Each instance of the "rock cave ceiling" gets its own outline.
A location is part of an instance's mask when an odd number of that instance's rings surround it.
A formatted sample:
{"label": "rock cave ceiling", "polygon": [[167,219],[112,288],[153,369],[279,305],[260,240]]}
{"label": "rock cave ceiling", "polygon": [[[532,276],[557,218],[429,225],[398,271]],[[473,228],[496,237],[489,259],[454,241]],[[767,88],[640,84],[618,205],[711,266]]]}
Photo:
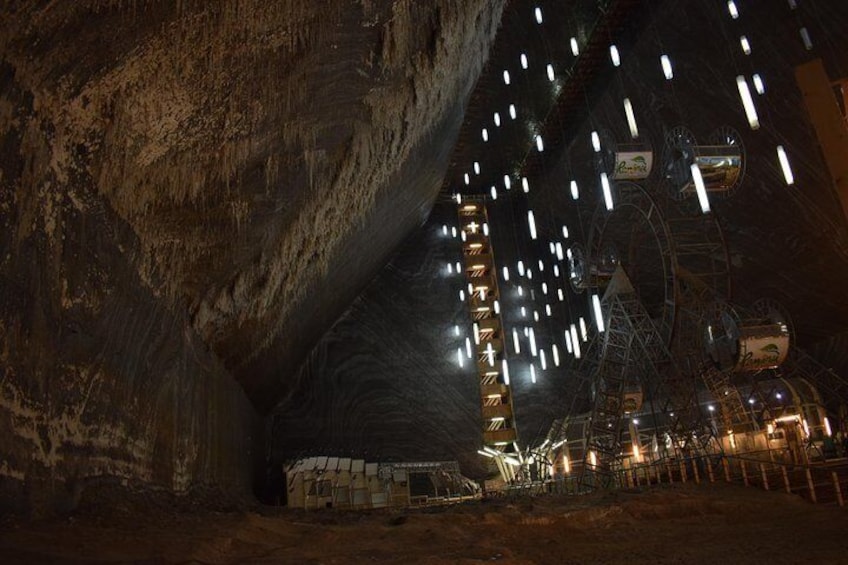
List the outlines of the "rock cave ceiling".
{"label": "rock cave ceiling", "polygon": [[[467,97],[483,64],[500,19],[503,1],[225,2],[118,2],[93,0],[66,4],[5,2],[2,16],[4,175],[4,276],[13,287],[32,287],[27,245],[43,246],[53,265],[38,303],[56,304],[49,317],[75,318],[83,331],[114,286],[124,284],[106,254],[80,259],[67,233],[81,216],[106,217],[107,230],[127,231],[130,238],[117,244],[144,287],[185,321],[185,332],[194,332],[237,378],[256,406],[266,409],[281,392],[282,374],[293,368],[384,261],[403,236],[425,219],[439,187]],[[7,320],[22,317],[12,303]]]}
{"label": "rock cave ceiling", "polygon": [[[473,94],[443,188],[445,197],[460,193],[487,197],[493,207],[512,206],[515,235],[497,250],[500,264],[512,265],[526,253],[539,253],[526,234],[526,209],[533,209],[548,238],[556,241],[561,224],[571,226],[571,241],[587,241],[600,197],[588,131],[597,129],[623,145],[630,141],[621,99],[627,95],[636,102],[641,144],[654,150],[657,167],[646,183],[664,199],[659,168],[665,133],[680,124],[692,130],[700,141],[718,126],[732,125],[740,134],[753,170],[729,199],[714,199],[712,206],[722,224],[733,265],[731,298],[745,304],[763,296],[777,299],[790,310],[800,343],[806,347],[841,334],[848,328],[848,310],[839,290],[845,284],[848,243],[845,220],[819,154],[809,149],[817,146],[802,105],[791,69],[814,57],[823,57],[832,77],[848,74],[845,40],[836,22],[847,21],[846,6],[820,2],[807,13],[794,13],[787,4],[776,18],[772,7],[745,4],[742,16],[730,24],[726,5],[700,3],[687,13],[656,3],[623,0],[607,2],[513,2],[508,5],[490,61]],[[758,73],[770,78],[765,100],[760,100],[763,127],[754,132],[748,125],[732,78],[737,72]],[[797,156],[795,189],[788,192],[773,151],[778,142],[792,148]],[[797,29],[815,26],[820,42],[813,53],[805,50]],[[658,57],[664,52],[673,56],[675,80],[663,81]],[[750,57],[741,53],[737,35],[747,33],[759,46]],[[573,203],[568,197],[568,179],[578,179],[582,200]],[[609,45],[617,44],[623,63],[616,69],[610,62]],[[768,158],[775,174],[764,175],[756,168]],[[493,203],[490,196],[493,186],[509,204]],[[580,57],[574,57],[568,41],[573,37],[580,43]],[[537,151],[534,140],[538,134],[544,140],[544,152]],[[529,180],[530,194],[521,193],[522,177]],[[542,8],[543,24],[536,22],[533,8]],[[527,54],[528,69],[522,69],[521,54]],[[506,190],[504,175],[510,176],[511,192]],[[511,104],[517,109],[517,119],[510,118]]]}
{"label": "rock cave ceiling", "polygon": [[[839,291],[848,279],[847,227],[807,118],[792,68],[814,57],[822,57],[832,77],[848,75],[848,51],[840,26],[848,21],[848,5],[809,1],[796,14],[789,7],[737,2],[742,15],[732,20],[724,2],[609,2],[567,1],[508,2],[490,58],[470,98],[438,201],[427,223],[404,243],[397,255],[324,337],[303,366],[294,392],[277,407],[272,443],[280,459],[302,453],[367,453],[398,458],[457,458],[472,476],[479,470],[479,419],[472,367],[457,367],[456,356],[472,330],[467,310],[457,297],[466,280],[446,267],[461,258],[458,240],[441,232],[458,224],[454,194],[487,198],[498,272],[505,265],[513,275],[509,282],[499,279],[506,328],[527,326],[535,308],[542,316],[537,335],[547,348],[558,342],[564,365],[546,370],[532,386],[527,371],[529,357],[509,352],[517,424],[523,444],[542,441],[553,419],[586,409],[586,390],[574,376],[579,365],[566,355],[561,336],[564,320],[591,319],[586,296],[571,293],[564,260],[558,262],[562,276],[557,284],[550,275],[554,261],[548,243],[586,244],[601,200],[589,131],[606,131],[621,144],[630,138],[621,99],[627,95],[633,102],[642,143],[650,143],[659,161],[666,132],[682,124],[705,143],[717,128],[730,125],[739,133],[748,153],[744,182],[729,198],[712,198],[713,213],[723,228],[730,261],[730,300],[746,306],[763,297],[778,300],[791,314],[799,344],[841,373],[848,371],[848,305]],[[762,126],[755,132],[747,123],[734,78],[755,73],[766,78],[766,92],[757,98]],[[540,282],[565,288],[565,304],[552,303],[557,314],[546,320]],[[788,188],[778,165],[774,148],[782,143],[791,156],[797,183]],[[546,276],[529,281],[515,275],[518,260],[532,266],[541,258],[547,265]],[[657,166],[645,186],[661,203],[669,199]],[[797,30],[806,25],[818,42],[812,52],[805,50]],[[666,52],[673,62],[674,78],[666,81],[658,58]],[[534,210],[540,240],[532,241],[528,233],[527,210]],[[751,57],[742,52],[737,38],[745,33],[755,47]],[[621,67],[612,66],[608,48],[614,42],[620,51]],[[569,178],[581,186],[577,202],[569,195]],[[535,149],[534,135],[542,133],[544,152]],[[578,39],[579,58],[571,52],[570,37]],[[543,24],[537,23],[533,8],[541,7]],[[528,178],[530,193],[523,193],[521,177]],[[525,299],[516,295],[517,285],[525,285]],[[528,289],[535,288],[536,303],[526,298]]]}

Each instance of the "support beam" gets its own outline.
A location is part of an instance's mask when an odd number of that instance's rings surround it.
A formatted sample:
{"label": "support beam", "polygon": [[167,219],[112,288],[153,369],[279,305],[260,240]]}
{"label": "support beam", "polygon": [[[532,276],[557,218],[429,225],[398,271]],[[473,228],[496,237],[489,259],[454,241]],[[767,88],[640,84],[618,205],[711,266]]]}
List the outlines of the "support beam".
{"label": "support beam", "polygon": [[795,74],[797,83],[802,93],[807,110],[819,141],[822,152],[846,218],[848,218],[848,128],[838,104],[832,83],[825,70],[820,58],[796,67]]}

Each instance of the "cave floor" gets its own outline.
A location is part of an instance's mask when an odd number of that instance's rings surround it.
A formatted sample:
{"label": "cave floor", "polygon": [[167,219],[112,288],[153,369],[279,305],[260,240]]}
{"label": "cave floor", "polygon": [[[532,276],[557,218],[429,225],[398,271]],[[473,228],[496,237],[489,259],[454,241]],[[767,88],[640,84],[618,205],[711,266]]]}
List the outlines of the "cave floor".
{"label": "cave floor", "polygon": [[268,507],[229,512],[171,510],[161,507],[140,512],[118,505],[97,515],[81,514],[65,519],[33,522],[5,521],[0,532],[0,560],[4,563],[128,562],[141,563],[475,563],[487,561],[522,564],[546,563],[848,563],[848,508],[810,504],[795,496],[719,484],[713,485],[668,485],[649,489],[574,497],[551,496],[470,502],[459,506],[398,511],[342,512],[329,510],[309,513]]}

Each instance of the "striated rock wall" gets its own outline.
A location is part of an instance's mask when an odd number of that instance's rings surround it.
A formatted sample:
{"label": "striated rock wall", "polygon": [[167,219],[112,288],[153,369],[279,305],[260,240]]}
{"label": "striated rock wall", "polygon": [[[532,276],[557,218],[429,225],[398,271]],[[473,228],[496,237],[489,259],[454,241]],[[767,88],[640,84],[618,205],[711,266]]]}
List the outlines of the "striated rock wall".
{"label": "striated rock wall", "polygon": [[410,0],[164,1],[90,0],[66,3],[5,1],[0,10],[0,387],[0,485],[7,507],[72,506],[92,477],[115,477],[183,492],[203,482],[244,490],[249,482],[257,416],[285,392],[306,352],[378,269],[398,242],[425,218],[439,188],[469,93],[482,67],[499,22],[504,0]]}

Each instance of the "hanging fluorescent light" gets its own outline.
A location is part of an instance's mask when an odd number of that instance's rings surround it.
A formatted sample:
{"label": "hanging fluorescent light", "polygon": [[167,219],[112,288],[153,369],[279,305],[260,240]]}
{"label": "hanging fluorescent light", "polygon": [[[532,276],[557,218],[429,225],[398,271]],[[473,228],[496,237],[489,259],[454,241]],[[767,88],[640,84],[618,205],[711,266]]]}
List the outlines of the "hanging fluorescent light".
{"label": "hanging fluorescent light", "polygon": [[529,232],[532,240],[537,240],[537,235],[534,215],[532,210],[528,210],[528,218]]}
{"label": "hanging fluorescent light", "polygon": [[710,206],[706,189],[700,170],[697,164],[693,163],[690,167],[691,174],[694,182],[699,203],[703,213],[708,213],[710,210]]}
{"label": "hanging fluorescent light", "polygon": [[458,346],[457,351],[457,362],[459,367],[462,368],[464,364],[463,361],[463,355],[462,348]]}
{"label": "hanging fluorescent light", "polygon": [[573,324],[571,324],[570,329],[572,345],[574,349],[574,354],[577,359],[581,359],[581,350],[578,338],[576,326]]}
{"label": "hanging fluorescent light", "polygon": [[560,271],[558,265],[555,264],[553,267],[553,273],[555,277],[559,277],[560,275]]}
{"label": "hanging fluorescent light", "polygon": [[593,130],[591,133],[591,141],[593,149],[596,153],[601,151],[601,145],[599,135],[597,131]]}
{"label": "hanging fluorescent light", "polygon": [[454,325],[454,332],[455,336],[459,336],[460,334],[460,330],[458,325]]}
{"label": "hanging fluorescent light", "polygon": [[624,98],[623,102],[627,121],[632,138],[635,139],[639,137],[639,133],[632,104],[629,98]]}
{"label": "hanging fluorescent light", "polygon": [[563,290],[562,288],[558,288],[557,291],[558,298],[560,302],[564,301],[564,295]]}
{"label": "hanging fluorescent light", "polygon": [[[576,180],[571,180],[570,185],[570,190],[571,196],[573,200],[577,200],[579,197],[579,189]],[[564,232],[567,233],[567,228],[566,230],[564,226]]]}
{"label": "hanging fluorescent light", "polygon": [[489,136],[488,137],[488,132],[486,128],[482,128],[481,133],[482,140],[485,142],[488,142]]}
{"label": "hanging fluorescent light", "polygon": [[465,230],[462,230],[461,233],[461,239],[464,243],[467,239],[467,238]]}
{"label": "hanging fluorescent light", "polygon": [[782,145],[777,145],[777,153],[780,164],[784,177],[785,181],[787,185],[794,185],[794,177],[788,158],[786,151]]}
{"label": "hanging fluorescent light", "polygon": [[465,294],[464,290],[460,290],[459,293],[459,297],[461,302],[464,302],[465,300]]}
{"label": "hanging fluorescent light", "polygon": [[465,342],[466,353],[468,358],[471,359],[472,357],[472,352],[471,339],[468,337],[466,337]]}
{"label": "hanging fluorescent light", "polygon": [[494,185],[490,187],[490,192],[492,200],[497,200],[497,190],[495,186]]}
{"label": "hanging fluorescent light", "polygon": [[546,295],[548,290],[547,283],[543,282],[542,285],[542,293]]}
{"label": "hanging fluorescent light", "polygon": [[544,151],[544,145],[542,137],[540,134],[537,134],[535,139],[536,143],[536,147],[539,153]]}
{"label": "hanging fluorescent light", "polygon": [[473,332],[475,344],[479,345],[480,343],[480,334],[479,325],[476,321],[473,324]]}
{"label": "hanging fluorescent light", "polygon": [[467,185],[471,184],[470,183],[470,177],[468,173],[465,173],[464,176],[464,183]]}
{"label": "hanging fluorescent light", "polygon": [[536,375],[535,368],[531,363],[530,365],[530,369],[531,381],[534,385],[536,382]]}
{"label": "hanging fluorescent light", "polygon": [[528,59],[526,55],[527,54],[521,53],[520,58],[521,67],[526,70],[528,67]]}
{"label": "hanging fluorescent light", "polygon": [[610,56],[612,63],[614,67],[619,67],[621,63],[620,59],[620,55],[616,45],[610,45]]}
{"label": "hanging fluorescent light", "polygon": [[573,346],[571,342],[571,337],[569,329],[564,331],[565,340],[567,351],[571,354],[573,354]]}
{"label": "hanging fluorescent light", "polygon": [[524,193],[529,193],[529,182],[527,178],[526,177],[522,177],[522,188]]}
{"label": "hanging fluorescent light", "polygon": [[552,357],[554,365],[558,367],[560,364],[560,360],[558,348],[556,344],[552,344]]}
{"label": "hanging fluorescent light", "polygon": [[488,359],[489,366],[492,367],[495,365],[495,352],[491,342],[489,342],[486,347],[486,352]]}
{"label": "hanging fluorescent light", "polygon": [[503,180],[504,185],[507,190],[511,190],[511,179],[509,175],[504,175]]}
{"label": "hanging fluorescent light", "polygon": [[808,30],[805,26],[800,29],[800,34],[805,47],[808,50],[812,50],[813,46]]}
{"label": "hanging fluorescent light", "polygon": [[751,52],[751,47],[750,43],[748,39],[744,34],[740,38],[740,45],[744,54],[748,56]]}
{"label": "hanging fluorescent light", "polygon": [[448,274],[453,274],[453,266],[451,263],[447,263],[447,268]]}
{"label": "hanging fluorescent light", "polygon": [[510,380],[508,364],[506,359],[502,359],[502,373],[504,378],[504,382],[505,386],[510,384]]}
{"label": "hanging fluorescent light", "polygon": [[500,313],[500,307],[499,302],[500,301],[496,300],[494,302],[494,313],[497,315],[501,314]]}
{"label": "hanging fluorescent light", "polygon": [[547,316],[550,317],[552,316],[552,310],[550,305],[546,303],[545,307],[545,311]]}
{"label": "hanging fluorescent light", "polygon": [[727,3],[728,11],[732,19],[736,19],[739,17],[739,13],[736,4],[733,0],[729,0]]}
{"label": "hanging fluorescent light", "polygon": [[519,276],[524,276],[525,272],[523,261],[519,260],[517,264],[517,270],[519,274]]}
{"label": "hanging fluorescent light", "polygon": [[444,223],[442,229],[443,235],[447,236],[448,232],[448,228],[446,224],[445,226]]}
{"label": "hanging fluorescent light", "polygon": [[602,172],[600,176],[605,204],[607,210],[609,211],[613,210],[614,206],[612,197],[610,184],[606,173]]}
{"label": "hanging fluorescent light", "polygon": [[481,171],[479,162],[475,161],[473,164],[474,173],[479,176]]}
{"label": "hanging fluorescent light", "polygon": [[509,114],[511,118],[511,119],[515,120],[517,117],[517,112],[516,108],[514,104],[510,104],[509,107]]}
{"label": "hanging fluorescent light", "polygon": [[570,40],[570,44],[571,50],[573,54],[575,57],[579,55],[579,48],[577,40],[575,37],[571,37]]}
{"label": "hanging fluorescent light", "polygon": [[483,235],[487,237],[489,236],[489,227],[487,222],[483,224]]}
{"label": "hanging fluorescent light", "polygon": [[557,259],[561,261],[564,260],[564,253],[562,244],[558,241],[555,246],[556,253]]}
{"label": "hanging fluorescent light", "polygon": [[544,262],[540,259],[538,262],[540,272],[544,272]]}
{"label": "hanging fluorescent light", "polygon": [[579,317],[579,324],[580,334],[584,342],[588,340],[588,336],[587,327],[585,321],[583,317]]}
{"label": "hanging fluorescent light", "polygon": [[758,129],[760,125],[752,96],[746,79],[743,75],[738,75],[736,79],[738,89],[743,105],[744,110],[750,126],[754,130]]}
{"label": "hanging fluorescent light", "polygon": [[522,317],[526,317],[526,308],[525,306],[521,306],[520,310],[521,316]]}
{"label": "hanging fluorescent light", "polygon": [[462,198],[461,194],[457,193],[455,196],[457,204],[461,204],[462,200]]}
{"label": "hanging fluorescent light", "polygon": [[458,260],[456,263],[456,271],[458,274],[461,270],[460,263]]}
{"label": "hanging fluorescent light", "polygon": [[534,310],[533,317],[535,322],[538,322],[540,318],[538,310]]}
{"label": "hanging fluorescent light", "polygon": [[496,112],[493,114],[494,124],[498,127],[500,127],[501,123],[501,121],[500,116],[498,112]]}
{"label": "hanging fluorescent light", "polygon": [[667,55],[663,54],[660,58],[661,66],[666,80],[671,80],[673,77],[673,68],[670,59]]}
{"label": "hanging fluorescent light", "polygon": [[754,87],[756,92],[761,95],[765,93],[765,87],[764,82],[759,74],[754,74],[752,77]]}
{"label": "hanging fluorescent light", "polygon": [[512,334],[514,350],[514,351],[516,355],[520,354],[520,347],[519,338],[517,330],[513,327]]}
{"label": "hanging fluorescent light", "polygon": [[529,267],[526,271],[526,275],[529,280],[532,280],[533,276],[532,271]]}
{"label": "hanging fluorescent light", "polygon": [[541,349],[540,351],[539,349],[539,355],[541,368],[543,371],[547,369],[546,355],[545,350]]}
{"label": "hanging fluorescent light", "polygon": [[534,11],[535,19],[538,25],[543,23],[543,18],[542,11],[540,7],[536,7]]}
{"label": "hanging fluorescent light", "polygon": [[529,338],[531,355],[535,358],[538,354],[538,352],[536,344],[534,328],[533,330],[532,326],[529,330]]}
{"label": "hanging fluorescent light", "polygon": [[556,251],[555,250],[555,242],[551,241],[549,243],[549,249],[551,254],[554,255],[555,255]]}
{"label": "hanging fluorescent light", "polygon": [[547,77],[550,82],[554,82],[555,78],[555,73],[552,64],[547,64],[546,69]]}
{"label": "hanging fluorescent light", "polygon": [[503,277],[504,281],[509,281],[509,270],[507,266],[504,266],[502,269]]}
{"label": "hanging fluorescent light", "polygon": [[509,70],[504,70],[503,73],[503,80],[506,85],[509,85],[510,83],[510,75],[508,71]]}
{"label": "hanging fluorescent light", "polygon": [[592,297],[593,311],[594,309],[596,327],[599,333],[603,333],[605,330],[604,320],[599,297],[597,294],[593,294]]}
{"label": "hanging fluorescent light", "polygon": [[568,229],[566,225],[563,225],[562,228],[563,237],[566,239],[568,239],[569,235],[569,233]]}

